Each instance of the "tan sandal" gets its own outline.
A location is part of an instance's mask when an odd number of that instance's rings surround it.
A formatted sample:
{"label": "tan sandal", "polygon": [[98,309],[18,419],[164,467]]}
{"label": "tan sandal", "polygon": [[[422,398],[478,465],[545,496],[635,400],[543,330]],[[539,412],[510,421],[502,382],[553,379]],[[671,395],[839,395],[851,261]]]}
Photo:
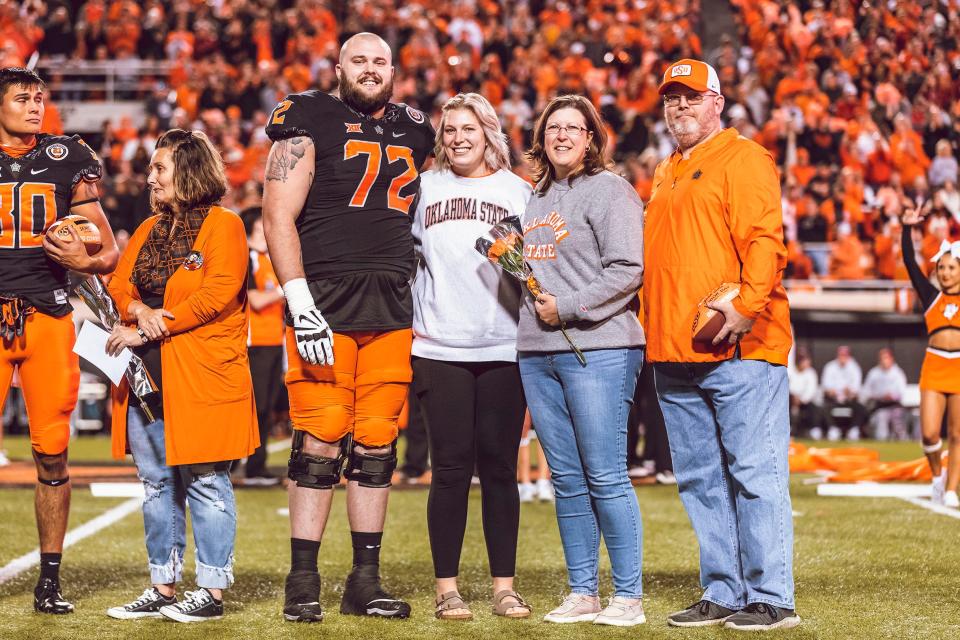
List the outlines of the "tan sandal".
{"label": "tan sandal", "polygon": [[[495,594],[493,601],[493,614],[500,616],[518,619],[526,618],[531,615],[532,609],[515,590],[506,589]],[[521,611],[515,611],[511,612],[511,609],[521,609]]]}
{"label": "tan sandal", "polygon": [[451,591],[438,596],[436,600],[435,617],[441,620],[473,620],[473,615],[468,606],[457,591]]}

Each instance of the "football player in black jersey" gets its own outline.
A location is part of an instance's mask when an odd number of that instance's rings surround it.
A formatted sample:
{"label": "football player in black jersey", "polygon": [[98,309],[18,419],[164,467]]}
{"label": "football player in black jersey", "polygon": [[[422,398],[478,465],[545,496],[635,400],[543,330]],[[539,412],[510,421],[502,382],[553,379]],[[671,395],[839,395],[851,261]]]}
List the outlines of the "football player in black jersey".
{"label": "football player in black jersey", "polygon": [[286,582],[285,619],[312,623],[322,619],[317,555],[341,469],[347,480],[347,510],[353,538],[354,560],[340,607],[341,613],[397,618],[409,617],[410,605],[386,593],[379,584],[379,553],[392,473],[396,465],[397,423],[412,375],[410,365],[412,306],[409,279],[414,265],[411,220],[419,190],[419,170],[433,149],[434,131],[425,113],[390,101],[394,72],[390,47],[374,33],[360,33],[344,42],[336,69],[340,88],[335,95],[312,91],[287,96],[270,115],[266,132],[274,142],[267,164],[263,208],[264,226],[270,254],[286,298],[288,371],[286,377],[295,436],[288,469],[292,566]]}
{"label": "football player in black jersey", "polygon": [[[32,70],[16,67],[0,69],[0,294],[3,312],[0,328],[0,407],[4,403],[15,368],[18,368],[28,413],[32,448],[38,476],[35,503],[41,555],[41,573],[35,592],[34,610],[44,613],[62,614],[73,612],[73,606],[60,595],[59,568],[70,503],[70,488],[67,464],[70,416],[76,405],[79,385],[79,360],[72,350],[75,336],[67,290],[67,270],[105,274],[115,269],[119,251],[98,199],[97,183],[102,172],[98,158],[79,138],[39,134],[44,111],[43,97],[44,83]],[[98,226],[103,246],[95,255],[89,255],[76,230],[70,229],[70,239],[62,240],[45,234],[57,219],[78,213]]]}

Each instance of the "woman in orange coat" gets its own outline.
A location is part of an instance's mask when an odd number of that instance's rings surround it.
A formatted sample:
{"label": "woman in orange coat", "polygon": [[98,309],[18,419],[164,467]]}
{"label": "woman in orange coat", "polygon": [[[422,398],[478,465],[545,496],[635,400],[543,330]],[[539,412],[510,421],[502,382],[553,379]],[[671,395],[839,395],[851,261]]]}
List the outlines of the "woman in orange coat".
{"label": "woman in orange coat", "polygon": [[[222,617],[222,591],[233,583],[233,551],[236,527],[235,500],[229,474],[230,461],[249,455],[259,443],[246,345],[248,307],[245,281],[248,257],[245,229],[238,215],[217,205],[227,189],[222,160],[204,134],[173,129],[159,137],[150,165],[148,184],[153,215],[133,235],[108,286],[125,323],[115,328],[106,345],[111,355],[131,347],[143,360],[163,399],[152,409],[156,419],[151,423],[136,403],[130,403],[127,383],[114,390],[113,455],[120,458],[127,449],[132,453],[145,488],[144,525],[152,586],[131,603],[109,609],[107,615],[120,619],[163,616],[186,623]],[[189,503],[196,546],[197,589],[177,602],[176,583],[180,580],[185,542],[185,505]]]}

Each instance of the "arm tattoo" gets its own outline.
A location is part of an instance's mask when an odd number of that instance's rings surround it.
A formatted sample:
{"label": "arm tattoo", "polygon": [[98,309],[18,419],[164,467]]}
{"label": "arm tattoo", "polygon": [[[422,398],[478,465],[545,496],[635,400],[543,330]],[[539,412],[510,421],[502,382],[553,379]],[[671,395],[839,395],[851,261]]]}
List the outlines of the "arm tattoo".
{"label": "arm tattoo", "polygon": [[271,157],[266,168],[265,177],[267,181],[272,181],[288,182],[289,172],[293,170],[300,159],[304,158],[306,145],[310,140],[302,135],[277,142],[275,146],[275,152]]}

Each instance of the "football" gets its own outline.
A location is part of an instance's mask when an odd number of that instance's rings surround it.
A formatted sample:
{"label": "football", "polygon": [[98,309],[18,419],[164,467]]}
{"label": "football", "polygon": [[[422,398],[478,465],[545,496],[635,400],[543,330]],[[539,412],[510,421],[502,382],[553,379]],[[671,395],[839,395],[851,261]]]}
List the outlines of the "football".
{"label": "football", "polygon": [[725,317],[721,312],[708,308],[706,304],[717,301],[729,301],[738,296],[740,289],[739,283],[726,282],[722,284],[703,298],[698,304],[697,310],[692,329],[693,341],[700,343],[711,343],[725,323]]}
{"label": "football", "polygon": [[86,218],[79,215],[71,214],[54,222],[47,231],[47,234],[54,236],[60,239],[68,240],[71,236],[69,230],[71,227],[75,229],[86,248],[88,254],[92,255],[96,253],[101,249],[102,243],[100,232],[97,226]]}

